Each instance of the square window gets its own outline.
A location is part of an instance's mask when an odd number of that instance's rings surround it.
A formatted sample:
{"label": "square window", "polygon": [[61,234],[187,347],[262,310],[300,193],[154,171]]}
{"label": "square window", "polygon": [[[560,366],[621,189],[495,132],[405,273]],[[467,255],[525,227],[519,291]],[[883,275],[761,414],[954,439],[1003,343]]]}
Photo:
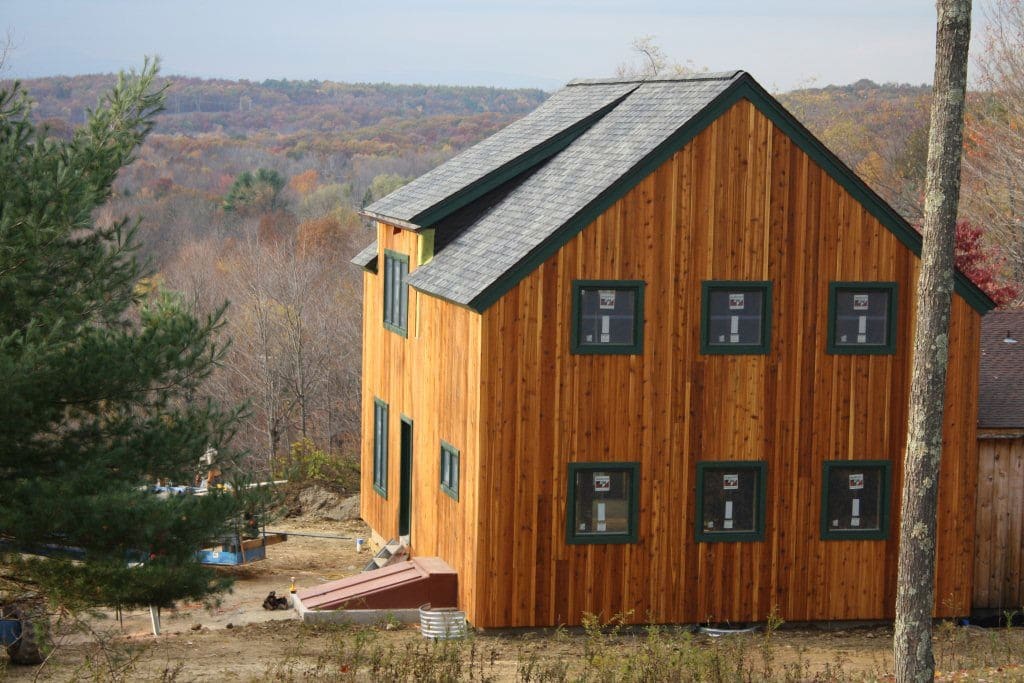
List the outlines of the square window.
{"label": "square window", "polygon": [[383,317],[384,327],[403,336],[407,336],[408,304],[408,290],[409,256],[385,249],[384,268]]}
{"label": "square window", "polygon": [[893,282],[832,282],[830,286],[828,339],[828,352],[832,354],[893,354],[895,350],[895,324],[897,284]]}
{"label": "square window", "polygon": [[701,354],[768,354],[770,343],[771,297],[771,283],[764,281],[704,281],[702,287]]}
{"label": "square window", "polygon": [[440,482],[442,490],[455,500],[459,499],[460,451],[446,442],[442,441],[441,445]]}
{"label": "square window", "polygon": [[567,521],[567,544],[592,544],[635,543],[637,539],[639,484],[639,463],[569,463]]}
{"label": "square window", "polygon": [[885,539],[888,535],[889,487],[889,461],[859,461],[842,460],[824,462],[821,528],[822,538],[834,540],[849,539]]}
{"label": "square window", "polygon": [[643,301],[644,283],[640,281],[613,280],[609,281],[580,281],[573,282],[573,319],[571,349],[575,354],[642,354],[643,320]]}
{"label": "square window", "polygon": [[699,542],[728,541],[763,541],[766,487],[766,464],[760,461],[740,461],[736,462],[702,462],[697,464],[697,504],[696,537]]}
{"label": "square window", "polygon": [[385,498],[387,498],[388,443],[388,404],[375,397],[374,402],[373,462],[373,486],[376,491]]}

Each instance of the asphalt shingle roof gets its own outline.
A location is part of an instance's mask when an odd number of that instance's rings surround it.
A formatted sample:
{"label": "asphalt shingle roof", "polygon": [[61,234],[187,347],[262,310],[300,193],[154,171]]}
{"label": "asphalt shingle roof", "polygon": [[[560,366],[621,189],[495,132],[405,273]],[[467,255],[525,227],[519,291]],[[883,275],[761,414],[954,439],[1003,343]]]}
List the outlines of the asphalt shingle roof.
{"label": "asphalt shingle roof", "polygon": [[[1024,353],[1024,311],[1018,310],[1003,311],[995,310],[982,317],[978,427],[991,429],[1024,428]],[[1005,338],[1015,339],[1018,343],[1006,343]]]}
{"label": "asphalt shingle roof", "polygon": [[366,213],[394,220],[416,223],[419,216],[455,194],[537,150],[554,138],[599,112],[638,86],[635,82],[610,82],[586,87],[567,87],[551,96],[534,111],[392,193],[366,207]]}
{"label": "asphalt shingle roof", "polygon": [[[705,74],[690,80],[663,80],[643,82],[619,104],[488,213],[464,231],[431,261],[418,269],[410,277],[410,285],[465,306],[629,171],[723,92],[743,72],[730,72],[725,74]],[[604,87],[605,81],[583,81],[566,89]]]}

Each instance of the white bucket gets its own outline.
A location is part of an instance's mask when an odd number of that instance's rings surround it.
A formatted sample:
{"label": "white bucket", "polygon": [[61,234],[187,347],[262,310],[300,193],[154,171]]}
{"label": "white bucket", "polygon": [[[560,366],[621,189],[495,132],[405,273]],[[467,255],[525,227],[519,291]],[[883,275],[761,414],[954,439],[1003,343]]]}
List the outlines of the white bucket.
{"label": "white bucket", "polygon": [[424,637],[434,639],[445,639],[464,638],[467,634],[467,625],[464,611],[460,611],[455,608],[432,608],[428,602],[419,608],[421,632]]}

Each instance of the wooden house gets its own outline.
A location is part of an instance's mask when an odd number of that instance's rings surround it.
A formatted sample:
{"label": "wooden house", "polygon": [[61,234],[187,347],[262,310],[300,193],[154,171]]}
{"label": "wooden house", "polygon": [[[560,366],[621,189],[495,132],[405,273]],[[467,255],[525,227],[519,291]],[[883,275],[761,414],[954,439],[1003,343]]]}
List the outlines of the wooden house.
{"label": "wooden house", "polygon": [[[353,260],[364,272],[362,516],[382,539],[406,535],[412,555],[439,556],[457,570],[459,603],[477,627],[579,624],[584,612],[661,623],[764,620],[774,608],[788,621],[892,618],[896,583],[898,513],[909,387],[913,310],[921,240],[916,232],[746,73],[739,71],[670,79],[574,81],[529,115],[365,209],[376,222],[377,240]],[[981,315],[994,304],[959,273],[953,305],[940,499],[936,614],[969,612],[974,564],[978,349]]]}
{"label": "wooden house", "polygon": [[1024,607],[1024,393],[1024,310],[992,311],[984,318],[982,327],[978,430],[979,465],[976,525],[976,547],[973,598],[973,609],[980,612],[989,611],[1018,610]]}

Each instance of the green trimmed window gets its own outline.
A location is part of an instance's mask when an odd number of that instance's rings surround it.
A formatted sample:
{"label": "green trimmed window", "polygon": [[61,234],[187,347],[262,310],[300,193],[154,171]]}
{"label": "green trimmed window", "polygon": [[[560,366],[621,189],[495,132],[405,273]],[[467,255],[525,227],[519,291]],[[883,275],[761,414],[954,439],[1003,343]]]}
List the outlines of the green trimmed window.
{"label": "green trimmed window", "polygon": [[374,402],[373,463],[373,488],[381,495],[387,499],[388,442],[388,404],[375,397]]}
{"label": "green trimmed window", "polygon": [[762,461],[722,461],[718,462],[701,462],[697,464],[697,500],[696,537],[698,542],[735,541],[763,541],[766,503],[766,464]]}
{"label": "green trimmed window", "polygon": [[821,527],[821,538],[830,540],[887,539],[889,524],[890,464],[887,460],[860,461],[844,460],[840,461],[825,461],[823,469]]}
{"label": "green trimmed window", "polygon": [[460,459],[460,451],[453,446],[442,440],[440,451],[440,483],[441,489],[451,497],[457,501],[459,497]]}
{"label": "green trimmed window", "polygon": [[831,282],[829,290],[828,352],[832,354],[895,354],[897,282]]}
{"label": "green trimmed window", "polygon": [[703,281],[702,289],[701,354],[768,354],[770,345],[771,305],[771,283],[766,281]]}
{"label": "green trimmed window", "polygon": [[638,535],[639,494],[639,463],[633,462],[613,463],[570,463],[568,475],[567,544],[596,544],[635,543]]}
{"label": "green trimmed window", "polygon": [[571,349],[574,354],[641,354],[643,347],[643,304],[644,282],[625,280],[578,280],[573,283],[573,316]]}
{"label": "green trimmed window", "polygon": [[403,336],[407,336],[408,320],[408,294],[409,256],[388,250],[384,251],[384,286],[383,319],[384,327]]}

